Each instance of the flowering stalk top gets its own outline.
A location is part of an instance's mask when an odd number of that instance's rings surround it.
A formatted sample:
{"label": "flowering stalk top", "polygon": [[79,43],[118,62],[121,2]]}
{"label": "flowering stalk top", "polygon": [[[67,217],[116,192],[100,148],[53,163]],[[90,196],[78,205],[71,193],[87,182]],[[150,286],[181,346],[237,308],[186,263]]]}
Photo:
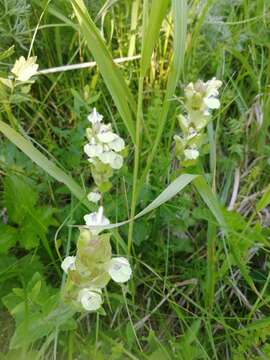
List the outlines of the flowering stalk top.
{"label": "flowering stalk top", "polygon": [[16,80],[23,82],[29,81],[37,72],[39,66],[36,62],[37,57],[30,57],[27,59],[24,58],[24,56],[21,56],[15,63],[11,71],[15,76]]}
{"label": "flowering stalk top", "polygon": [[[64,272],[67,273],[67,280],[63,292],[63,299],[70,302],[80,311],[97,311],[102,305],[102,290],[108,283],[111,279],[120,284],[127,282],[130,278],[132,274],[131,266],[126,258],[122,257],[112,257],[110,241],[110,234],[100,234],[110,223],[109,219],[105,216],[103,206],[99,206],[98,210],[84,216],[86,227],[80,229],[80,234],[77,244],[77,249],[76,256],[69,256],[64,259],[61,265]],[[123,156],[121,153],[125,146],[124,140],[118,135],[113,132],[110,124],[104,124],[102,115],[97,112],[94,108],[88,119],[92,126],[87,129],[87,134],[88,142],[84,147],[84,151],[87,155],[91,166],[92,175],[98,188],[90,192],[87,197],[92,203],[98,203],[102,197],[99,191],[104,192],[104,184],[108,184],[108,179],[112,174],[112,169],[119,169],[123,164]]]}
{"label": "flowering stalk top", "polygon": [[176,156],[180,159],[183,166],[187,166],[195,164],[200,155],[200,151],[207,142],[207,137],[204,131],[205,128],[211,119],[211,111],[220,107],[220,102],[218,98],[219,94],[219,89],[222,85],[222,81],[213,78],[206,82],[199,80],[195,83],[189,83],[184,90],[185,94],[185,99],[184,103],[186,110],[186,115],[179,115],[179,124],[182,131],[182,136],[176,135],[174,136],[175,144]]}
{"label": "flowering stalk top", "polygon": [[92,128],[87,128],[87,137],[89,142],[84,146],[84,151],[88,157],[89,162],[98,167],[99,161],[103,164],[108,165],[113,169],[120,169],[123,165],[123,156],[119,153],[125,148],[125,144],[123,139],[119,135],[115,134],[112,130],[111,124],[103,124],[103,116],[99,114],[95,107],[92,113],[88,117],[89,122],[92,124]]}

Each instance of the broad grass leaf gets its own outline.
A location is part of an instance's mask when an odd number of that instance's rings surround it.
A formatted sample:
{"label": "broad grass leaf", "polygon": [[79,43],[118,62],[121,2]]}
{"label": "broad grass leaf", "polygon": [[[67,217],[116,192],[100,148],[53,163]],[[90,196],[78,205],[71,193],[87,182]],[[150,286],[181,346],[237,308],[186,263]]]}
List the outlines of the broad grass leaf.
{"label": "broad grass leaf", "polygon": [[160,35],[160,29],[165,16],[167,11],[168,6],[170,1],[168,0],[153,0],[149,19],[148,24],[143,41],[143,46],[141,60],[141,76],[144,77],[150,65],[151,58],[154,47]]}
{"label": "broad grass leaf", "polygon": [[132,116],[132,111],[135,112],[135,102],[129,89],[119,69],[115,64],[101,36],[99,31],[95,25],[88,12],[83,0],[70,0],[79,24],[80,29],[86,40],[88,47],[99,67],[100,71],[118,110],[129,133],[129,134],[135,143],[135,128]]}
{"label": "broad grass leaf", "polygon": [[[112,224],[106,226],[102,226],[102,229],[111,229],[122,226],[143,216],[160,206],[168,201],[180,192],[189,184],[193,182],[197,190],[216,219],[220,226],[226,229],[227,226],[225,221],[217,199],[213,193],[210,187],[205,180],[201,175],[191,174],[182,174],[171,183],[167,187],[159,196],[133,218],[118,223]],[[99,226],[94,226],[90,228],[94,228],[99,228]],[[86,226],[81,226],[86,228]]]}

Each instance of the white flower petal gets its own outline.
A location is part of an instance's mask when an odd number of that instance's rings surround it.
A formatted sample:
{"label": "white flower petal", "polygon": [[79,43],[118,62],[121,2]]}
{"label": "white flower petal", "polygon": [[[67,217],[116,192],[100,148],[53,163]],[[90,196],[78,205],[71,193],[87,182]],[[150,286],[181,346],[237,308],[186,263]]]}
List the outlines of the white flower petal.
{"label": "white flower petal", "polygon": [[199,151],[195,149],[187,149],[183,151],[185,152],[184,153],[186,160],[194,160],[198,158],[199,156]]}
{"label": "white flower petal", "polygon": [[80,289],[78,296],[78,300],[86,311],[95,311],[99,309],[101,307],[102,303],[101,290],[99,289],[89,288],[85,288],[81,290]]}
{"label": "white flower petal", "polygon": [[97,203],[101,198],[101,194],[98,192],[90,192],[87,197],[90,202]]}
{"label": "white flower petal", "polygon": [[114,153],[111,151],[106,151],[102,152],[102,153],[98,155],[99,160],[105,164],[109,164],[112,160],[113,156],[114,158]]}
{"label": "white flower petal", "polygon": [[76,257],[74,256],[70,256],[66,257],[62,262],[61,265],[62,270],[66,273],[68,273],[68,271],[72,270],[76,270],[76,266],[75,261],[76,263]]}
{"label": "white flower petal", "polygon": [[[98,212],[95,212],[85,215],[84,218],[86,225],[90,227],[90,230],[94,235],[98,235],[103,229],[102,226],[105,226],[110,224],[110,223],[109,219],[104,216],[103,213],[103,208],[101,205],[98,210]],[[94,228],[91,229],[91,226],[92,227]]]}
{"label": "white flower petal", "polygon": [[127,282],[130,278],[132,274],[132,271],[129,263],[127,259],[122,257],[117,257],[119,258],[114,258],[109,261],[108,266],[108,272],[111,277],[115,282],[119,283],[123,283]]}
{"label": "white flower petal", "polygon": [[102,131],[104,132],[99,132],[97,135],[98,140],[101,142],[105,143],[109,143],[116,139],[117,137],[118,136],[114,133],[110,131]]}
{"label": "white flower petal", "polygon": [[220,101],[216,98],[212,96],[204,98],[204,102],[208,107],[210,109],[218,109],[220,106]]}
{"label": "white flower petal", "polygon": [[102,145],[98,144],[86,144],[84,147],[84,152],[90,157],[98,157],[101,153],[102,155],[103,149]]}
{"label": "white flower petal", "polygon": [[121,155],[113,153],[113,155],[110,160],[110,163],[109,163],[112,168],[117,170],[121,168],[123,165],[123,157]]}
{"label": "white flower petal", "polygon": [[89,122],[90,122],[94,125],[100,124],[102,122],[103,116],[97,112],[96,108],[94,108],[92,112],[92,113],[89,114],[87,118]]}
{"label": "white flower petal", "polygon": [[125,143],[123,139],[117,135],[117,137],[113,141],[108,144],[111,149],[117,152],[122,151],[125,147]]}
{"label": "white flower petal", "polygon": [[30,80],[30,78],[36,74],[39,66],[36,62],[36,57],[30,57],[26,60],[22,55],[18,60],[16,60],[11,72],[16,76],[17,80],[24,82]]}

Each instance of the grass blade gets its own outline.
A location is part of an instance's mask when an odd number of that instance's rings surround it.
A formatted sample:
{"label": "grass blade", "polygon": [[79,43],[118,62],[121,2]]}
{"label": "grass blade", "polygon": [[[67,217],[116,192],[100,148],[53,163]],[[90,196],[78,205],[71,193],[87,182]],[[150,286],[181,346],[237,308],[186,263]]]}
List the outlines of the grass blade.
{"label": "grass blade", "polygon": [[[198,191],[218,222],[220,226],[226,228],[226,224],[221,211],[217,200],[211,189],[204,179],[201,175],[191,174],[182,174],[171,183],[167,187],[164,191],[144,209],[135,216],[125,221],[120,222],[113,224],[107,225],[102,226],[102,229],[111,229],[119,227],[127,224],[147,214],[168,201],[180,192],[189,184],[193,182],[195,185]],[[91,229],[96,229],[100,228],[100,226],[92,226]]]}
{"label": "grass blade", "polygon": [[265,192],[262,197],[257,204],[256,209],[259,212],[260,211],[269,205],[270,201],[270,186],[268,186]]}
{"label": "grass blade", "polygon": [[96,61],[108,89],[109,90],[117,108],[130,135],[134,143],[135,140],[135,129],[133,121],[131,109],[135,113],[135,103],[131,93],[120,72],[119,68],[115,65],[109,52],[99,32],[91,18],[82,0],[70,0],[79,24],[80,29],[86,40],[88,47]]}
{"label": "grass blade", "polygon": [[143,173],[140,180],[140,185],[143,184],[149,170],[155,157],[165,125],[170,105],[170,100],[174,94],[180,75],[184,65],[185,43],[187,27],[187,0],[181,0],[180,3],[176,0],[173,0],[173,8],[174,30],[174,57],[172,62],[168,79],[164,102],[160,115],[157,122],[158,123],[158,127],[155,139],[152,150],[149,156]]}
{"label": "grass blade", "polygon": [[65,184],[70,190],[83,204],[89,208],[91,207],[90,202],[86,199],[86,195],[82,188],[67,174],[39,151],[33,145],[30,141],[25,138],[15,130],[8,125],[2,121],[0,121],[0,131],[15,145],[31,159],[35,163],[41,168],[55,179],[60,182]]}
{"label": "grass blade", "polygon": [[212,223],[208,222],[207,241],[207,264],[206,277],[205,300],[205,304],[208,310],[212,311],[214,303],[215,294],[216,272],[215,262],[216,254],[216,225]]}
{"label": "grass blade", "polygon": [[214,216],[223,229],[226,229],[226,224],[221,210],[218,201],[216,197],[212,191],[211,188],[206,181],[203,176],[200,176],[195,179],[194,180],[193,182],[198,192],[211,211]]}
{"label": "grass blade", "polygon": [[164,18],[169,4],[169,0],[153,0],[147,29],[143,41],[142,55],[141,62],[141,76],[144,77],[150,65],[151,58],[154,47],[159,37],[161,25]]}

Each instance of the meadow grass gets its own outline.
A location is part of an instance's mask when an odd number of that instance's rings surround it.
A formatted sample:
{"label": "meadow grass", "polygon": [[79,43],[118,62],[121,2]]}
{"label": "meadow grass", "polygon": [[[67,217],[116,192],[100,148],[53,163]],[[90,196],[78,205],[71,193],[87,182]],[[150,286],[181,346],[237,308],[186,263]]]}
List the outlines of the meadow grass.
{"label": "meadow grass", "polygon": [[[1,84],[0,115],[0,292],[2,300],[0,306],[0,359],[184,359],[270,359],[269,275],[270,169],[269,124],[270,120],[269,77],[270,3],[266,0],[217,0],[193,1],[180,0],[87,1],[3,0],[0,5],[0,77],[5,77],[19,55],[35,55],[41,71],[30,91],[9,93]],[[105,291],[104,313],[75,313],[58,305],[60,292],[66,280],[60,269],[61,258],[75,253],[78,230],[73,225],[82,223],[84,214],[95,209],[86,196],[93,183],[88,162],[83,154],[87,116],[94,106],[128,144],[125,164],[112,178],[112,189],[103,196],[106,215],[113,224],[131,218],[128,224],[110,230],[114,254],[128,256],[133,268],[133,277],[126,286],[110,284]],[[196,166],[184,168],[175,155],[174,135],[179,134],[178,117],[184,110],[184,88],[189,82],[206,81],[215,76],[222,81],[220,109],[214,112],[213,119],[207,126],[208,145]],[[150,204],[150,211],[136,220],[131,219]],[[62,65],[79,64],[75,70],[63,71]],[[2,58],[3,52],[14,45],[16,52]],[[81,63],[96,61],[97,66],[82,68]],[[56,67],[60,70],[50,73],[48,69]],[[116,65],[114,59],[126,60]]]}

